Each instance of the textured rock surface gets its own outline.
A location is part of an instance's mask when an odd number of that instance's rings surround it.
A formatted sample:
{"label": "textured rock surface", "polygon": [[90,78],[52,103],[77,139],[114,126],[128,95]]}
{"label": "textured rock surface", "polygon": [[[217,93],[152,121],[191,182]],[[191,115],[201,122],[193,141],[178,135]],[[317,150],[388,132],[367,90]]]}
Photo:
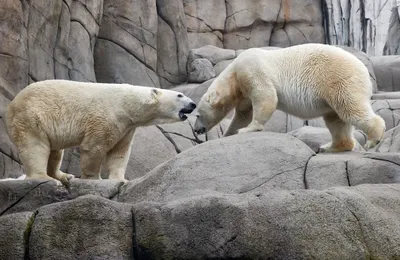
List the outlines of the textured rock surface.
{"label": "textured rock surface", "polygon": [[216,73],[212,64],[208,59],[195,59],[188,67],[188,82],[191,83],[202,83],[206,81],[215,77]]}
{"label": "textured rock surface", "polygon": [[32,226],[29,241],[29,259],[47,259],[51,258],[70,259],[133,259],[132,243],[133,235],[133,227],[131,206],[125,204],[113,202],[103,198],[91,195],[87,195],[79,198],[73,201],[63,202],[45,206],[39,209]]}
{"label": "textured rock surface", "polygon": [[[21,186],[29,187],[31,195],[16,199],[0,219],[0,223],[14,223],[14,230],[6,234],[12,238],[3,241],[6,248],[31,259],[42,259],[52,257],[67,259],[94,258],[145,259],[166,259],[178,256],[184,259],[210,258],[227,259],[285,259],[292,258],[301,259],[320,258],[339,259],[394,259],[399,249],[400,183],[399,167],[400,159],[398,153],[366,153],[316,154],[303,142],[287,134],[269,133],[251,133],[210,141],[186,150],[142,177],[123,185],[117,182],[73,180],[68,189],[57,187],[47,182],[38,183],[47,189],[40,190],[33,181],[0,182],[0,194],[7,194],[7,198],[0,196],[0,204],[21,193]],[[31,213],[17,213],[37,210],[37,215],[33,218]],[[62,201],[59,194],[64,194]],[[25,199],[25,206],[20,205]]]}
{"label": "textured rock surface", "polygon": [[250,1],[228,0],[226,3],[227,16],[226,17],[224,37],[224,47],[230,49],[235,49],[266,46],[278,46],[282,47],[309,42],[324,42],[324,32],[322,24],[321,1],[309,0],[300,2],[296,1]]}
{"label": "textured rock surface", "polygon": [[384,54],[399,54],[398,41],[400,34],[398,29],[399,27],[398,14],[400,4],[398,0],[378,1],[373,0],[359,1],[352,0],[348,1],[325,0],[323,6],[323,13],[326,36],[326,43],[343,45],[355,47],[357,50],[361,50],[365,52],[369,55],[374,55],[378,56]]}
{"label": "textured rock surface", "polygon": [[372,62],[373,67],[376,77],[378,88],[381,91],[400,91],[400,55],[393,55],[391,56],[375,56],[370,58]]}
{"label": "textured rock surface", "polygon": [[8,260],[9,259],[25,259],[25,253],[27,250],[27,244],[29,235],[29,231],[31,226],[34,215],[32,212],[21,212],[0,217],[0,259]]}

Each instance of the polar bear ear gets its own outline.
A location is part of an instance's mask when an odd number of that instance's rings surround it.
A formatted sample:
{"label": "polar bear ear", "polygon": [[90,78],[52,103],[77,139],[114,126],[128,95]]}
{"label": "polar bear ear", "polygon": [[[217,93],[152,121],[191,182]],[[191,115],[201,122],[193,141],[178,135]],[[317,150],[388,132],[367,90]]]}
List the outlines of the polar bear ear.
{"label": "polar bear ear", "polygon": [[213,90],[208,94],[207,98],[207,102],[211,104],[214,104],[217,100],[219,96],[219,95],[218,91],[214,89],[215,90]]}
{"label": "polar bear ear", "polygon": [[161,91],[157,90],[156,88],[152,88],[151,91],[151,95],[153,99],[157,99],[161,94]]}

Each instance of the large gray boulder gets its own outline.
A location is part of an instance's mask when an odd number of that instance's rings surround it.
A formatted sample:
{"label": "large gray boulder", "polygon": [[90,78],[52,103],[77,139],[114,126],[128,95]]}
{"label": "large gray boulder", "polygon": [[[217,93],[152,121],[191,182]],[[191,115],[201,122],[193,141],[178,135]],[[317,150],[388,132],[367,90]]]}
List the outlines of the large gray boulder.
{"label": "large gray boulder", "polygon": [[184,197],[188,197],[212,194],[250,194],[261,193],[272,188],[299,189],[304,188],[303,175],[307,161],[315,154],[307,145],[290,135],[266,132],[261,132],[241,135],[237,135],[210,141],[187,150],[167,162],[160,165],[146,175],[121,187],[122,192],[118,195],[118,201],[136,203],[146,200],[161,202],[170,201]]}
{"label": "large gray boulder", "polygon": [[400,189],[398,185],[362,185],[354,188],[337,187],[319,191],[314,190],[302,191],[273,190],[257,195],[248,196],[240,195],[221,196],[216,195],[177,200],[170,203],[161,204],[148,202],[139,203],[134,206],[134,213],[137,226],[137,242],[139,251],[144,259],[159,259],[172,258],[179,255],[183,259],[363,259],[367,258],[386,259],[396,258],[399,247],[399,222],[398,217],[400,213],[399,201]]}
{"label": "large gray boulder", "polygon": [[198,59],[195,59],[188,67],[188,82],[191,83],[202,83],[206,81],[215,77],[216,73],[213,66],[209,60],[207,59],[202,58]]}
{"label": "large gray boulder", "polygon": [[86,195],[71,201],[44,206],[39,209],[32,226],[29,238],[29,259],[121,259],[133,259],[133,250],[132,250],[134,231],[131,206],[124,204],[115,202],[99,197],[91,195]]}

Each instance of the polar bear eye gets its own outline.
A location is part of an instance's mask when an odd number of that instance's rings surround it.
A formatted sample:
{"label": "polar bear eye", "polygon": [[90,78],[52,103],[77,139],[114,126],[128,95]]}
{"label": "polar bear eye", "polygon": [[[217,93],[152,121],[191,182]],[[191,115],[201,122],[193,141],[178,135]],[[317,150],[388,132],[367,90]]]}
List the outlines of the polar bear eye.
{"label": "polar bear eye", "polygon": [[184,96],[181,94],[176,95],[180,98],[182,98]]}

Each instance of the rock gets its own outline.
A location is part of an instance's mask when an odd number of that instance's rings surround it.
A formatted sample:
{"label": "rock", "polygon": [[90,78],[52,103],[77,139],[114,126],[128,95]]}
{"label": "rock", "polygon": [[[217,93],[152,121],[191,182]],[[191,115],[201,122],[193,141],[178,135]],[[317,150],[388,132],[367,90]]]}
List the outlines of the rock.
{"label": "rock", "polygon": [[386,100],[375,100],[371,101],[372,106],[373,110],[385,120],[386,126],[386,131],[387,131],[395,127],[399,124],[400,120],[400,100],[394,99],[390,99]]}
{"label": "rock", "polygon": [[[331,135],[328,129],[326,128],[307,126],[305,126],[289,132],[287,133],[297,138],[302,141],[310,147],[314,152],[318,152],[321,145],[327,144],[327,143],[331,142]],[[366,142],[366,136],[360,131],[358,130],[354,132],[354,136],[357,141],[355,149],[352,151],[366,151],[363,147]]]}
{"label": "rock", "polygon": [[157,87],[160,85],[158,77],[156,73],[142,63],[122,47],[109,40],[98,39],[96,42],[95,55],[96,62],[95,65],[96,76],[98,82],[107,83],[126,83],[136,85],[140,85],[152,87]]}
{"label": "rock", "polygon": [[369,72],[371,81],[373,86],[373,92],[376,92],[378,88],[377,87],[377,82],[375,74],[373,65],[371,60],[364,51],[360,51],[352,47],[344,46],[338,46],[340,45],[336,46],[339,47],[349,52],[355,56],[361,61],[362,61],[367,68]]}
{"label": "rock", "polygon": [[25,259],[25,253],[27,250],[27,244],[30,230],[31,226],[34,216],[34,212],[21,212],[0,217],[0,258],[4,260]]}
{"label": "rock", "polygon": [[189,199],[185,198],[173,202],[161,204],[145,202],[134,205],[134,213],[137,226],[137,241],[139,252],[143,258],[164,259],[178,255],[184,259],[195,259],[201,254],[202,258],[217,259],[338,259],[389,258],[396,257],[399,237],[399,222],[397,217],[400,213],[399,201],[400,189],[397,185],[363,185],[351,188],[337,187],[322,191],[311,190],[299,191],[271,190],[261,195],[251,196],[238,195],[222,196],[204,196]]}
{"label": "rock", "polygon": [[400,131],[400,127],[398,126],[397,126],[385,132],[383,139],[377,146],[372,149],[372,151],[383,153],[391,152],[395,153],[400,151],[400,134],[399,136]]}
{"label": "rock", "polygon": [[55,185],[55,182],[42,180],[24,180],[2,181],[0,183],[0,216],[3,215],[27,211],[34,211],[43,206],[49,204],[71,200],[78,197],[90,194],[110,199],[117,195],[123,182],[112,180],[84,180],[76,179],[69,182],[69,187],[59,187]]}
{"label": "rock", "polygon": [[400,55],[394,56],[375,56],[370,58],[372,62],[373,67],[377,80],[378,89],[381,91],[389,91],[387,92],[396,91],[400,91]]}
{"label": "rock", "polygon": [[381,91],[383,92],[374,93],[371,99],[373,100],[377,100],[394,99],[400,99],[400,91],[389,92],[385,92]]}
{"label": "rock", "polygon": [[[104,13],[100,28],[98,40],[96,42],[94,57],[95,61],[96,78],[98,82],[115,83],[127,83],[135,85],[154,86],[159,87],[160,83],[156,72],[157,68],[157,37],[158,21],[155,1],[150,1],[132,0],[128,1],[112,0],[104,0]],[[146,12],[140,11],[145,9]]]}
{"label": "rock", "polygon": [[[187,149],[205,141],[205,135],[200,136],[194,135],[188,121],[171,124],[164,124],[157,126],[142,127],[137,129],[135,133],[130,157],[125,176],[129,180],[141,177],[153,169],[160,164],[165,162]],[[75,149],[71,156],[65,158],[62,165],[61,170],[65,172],[71,173],[78,177],[81,177],[80,160],[80,154]],[[225,119],[208,133],[208,140],[219,139],[227,129],[230,120]],[[195,119],[195,116],[188,117],[193,127]],[[102,177],[107,178],[106,172],[102,170]]]}
{"label": "rock", "polygon": [[221,32],[225,29],[226,9],[225,0],[184,0],[183,2],[186,19],[187,28],[188,32],[189,48],[190,49],[198,48],[207,45],[211,45],[223,48],[223,36]]}
{"label": "rock", "polygon": [[387,31],[387,35],[385,44],[383,50],[383,54],[386,55],[399,55],[400,53],[399,47],[400,37],[400,5],[398,1],[392,1],[392,7],[389,22],[389,27]]}
{"label": "rock", "polygon": [[387,153],[383,154],[379,153],[368,153],[346,152],[344,153],[325,153],[311,158],[308,164],[305,177],[308,189],[315,189],[322,190],[330,187],[341,186],[355,186],[363,184],[377,184],[400,183],[400,175],[398,171],[399,159],[400,157],[394,153]]}
{"label": "rock", "polygon": [[240,135],[236,135],[207,142],[187,150],[176,156],[172,159],[160,165],[144,176],[122,187],[118,200],[122,202],[138,203],[144,200],[159,202],[171,201],[182,196],[186,198],[196,196],[211,194],[250,194],[261,193],[272,188],[293,189],[300,189],[304,187],[303,180],[304,167],[309,158],[315,154],[307,145],[292,136],[285,134],[260,132]]}
{"label": "rock", "polygon": [[158,58],[157,63],[157,73],[160,77],[160,83],[161,87],[166,88],[186,81],[187,76],[186,65],[189,50],[188,47],[188,40],[186,23],[184,10],[182,0],[156,0],[157,7],[158,21],[157,46],[157,54]]}
{"label": "rock", "polygon": [[235,58],[236,54],[234,50],[226,49],[219,48],[211,45],[207,45],[197,49],[191,49],[189,53],[187,64],[189,65],[195,60],[201,58],[207,59],[208,60],[214,65],[221,61]]}
{"label": "rock", "polygon": [[32,226],[29,242],[29,259],[47,259],[51,258],[70,259],[133,259],[133,227],[131,206],[91,195],[87,195],[71,201],[44,206],[39,209]]}
{"label": "rock", "polygon": [[188,82],[191,83],[202,83],[206,81],[215,77],[216,77],[216,73],[213,67],[213,66],[209,60],[202,58],[201,59],[197,59],[192,62],[188,67]]}
{"label": "rock", "polygon": [[274,46],[284,47],[309,42],[315,42],[324,43],[324,33],[321,6],[321,1],[309,0],[301,2],[293,1],[260,1],[256,2],[252,1],[227,0],[226,3],[227,15],[224,34],[224,47],[230,49],[246,49],[251,47]]}
{"label": "rock", "polygon": [[202,47],[208,45],[217,46],[215,47],[223,48],[223,38],[222,34],[218,31],[212,31],[214,32],[196,33],[188,32],[188,43],[189,49],[193,49]]}
{"label": "rock", "polygon": [[[400,34],[388,28],[395,28],[390,25],[390,21],[392,13],[392,8],[396,5],[395,1],[377,2],[373,0],[359,1],[340,1],[324,0],[322,7],[322,11],[326,25],[325,29],[326,41],[327,43],[347,46],[351,46],[366,53],[370,56],[378,56],[383,54],[387,39],[388,38],[391,46],[393,40]],[[398,46],[396,42],[394,46]]]}

